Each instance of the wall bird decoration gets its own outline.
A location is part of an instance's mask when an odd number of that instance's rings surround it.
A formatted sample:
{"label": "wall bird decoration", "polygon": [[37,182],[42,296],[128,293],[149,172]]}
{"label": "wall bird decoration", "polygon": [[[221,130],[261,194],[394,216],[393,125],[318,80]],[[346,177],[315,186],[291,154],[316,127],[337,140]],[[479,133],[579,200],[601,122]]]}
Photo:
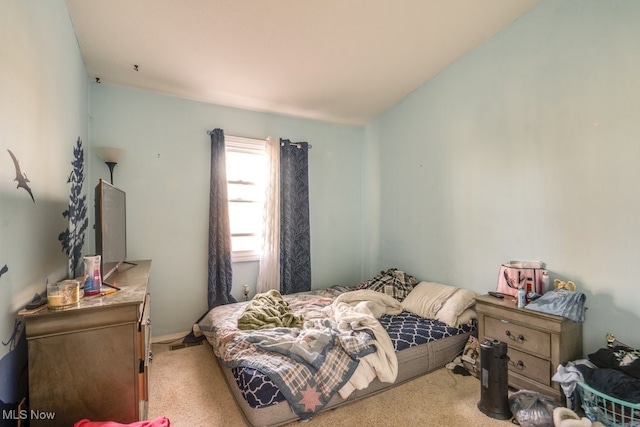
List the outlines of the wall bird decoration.
{"label": "wall bird decoration", "polygon": [[9,270],[7,265],[6,264],[1,268],[0,269],[0,277],[5,274]]}
{"label": "wall bird decoration", "polygon": [[16,177],[14,180],[18,182],[16,189],[17,188],[24,188],[29,194],[35,204],[35,200],[32,191],[28,184],[30,182],[26,175],[27,174],[22,173],[17,159],[11,150],[7,149],[13,161],[15,167],[16,173]]}

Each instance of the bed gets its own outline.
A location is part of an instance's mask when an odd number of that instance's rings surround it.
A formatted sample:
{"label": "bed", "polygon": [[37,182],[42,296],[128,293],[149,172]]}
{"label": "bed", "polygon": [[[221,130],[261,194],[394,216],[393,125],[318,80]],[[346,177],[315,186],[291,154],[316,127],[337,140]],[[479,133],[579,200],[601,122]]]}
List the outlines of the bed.
{"label": "bed", "polygon": [[[197,325],[210,343],[234,397],[247,422],[254,427],[281,425],[299,419],[308,420],[317,413],[375,394],[442,367],[461,353],[470,336],[476,333],[474,304],[475,291],[429,282],[411,283],[404,274],[404,280],[397,280],[398,272],[392,269],[354,287],[335,286],[331,288],[282,296],[276,291],[257,295],[251,301],[234,303],[213,308]],[[268,303],[266,323],[258,310],[260,319],[256,321],[252,309],[264,303]],[[277,318],[271,325],[274,315],[284,319],[284,325]],[[390,275],[396,279],[384,282]]]}

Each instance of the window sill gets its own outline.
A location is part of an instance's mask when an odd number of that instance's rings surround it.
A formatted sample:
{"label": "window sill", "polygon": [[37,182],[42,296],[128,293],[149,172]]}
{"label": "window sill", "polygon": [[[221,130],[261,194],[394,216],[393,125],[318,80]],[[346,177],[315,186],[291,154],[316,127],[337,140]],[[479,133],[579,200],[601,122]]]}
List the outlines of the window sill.
{"label": "window sill", "polygon": [[248,262],[252,262],[259,261],[260,259],[260,255],[256,253],[252,252],[248,252],[250,253],[232,253],[232,263]]}

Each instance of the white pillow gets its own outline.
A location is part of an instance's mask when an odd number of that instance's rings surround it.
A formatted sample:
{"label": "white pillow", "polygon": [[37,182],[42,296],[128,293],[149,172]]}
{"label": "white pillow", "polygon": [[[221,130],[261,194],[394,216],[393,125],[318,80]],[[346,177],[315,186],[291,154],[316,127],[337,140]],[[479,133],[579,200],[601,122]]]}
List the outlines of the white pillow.
{"label": "white pillow", "polygon": [[469,325],[472,320],[477,319],[477,315],[476,311],[472,308],[465,309],[458,317],[456,322],[455,325],[451,325],[451,326],[458,327],[462,325]]}
{"label": "white pillow", "polygon": [[436,315],[441,309],[449,298],[456,292],[458,288],[451,286],[433,282],[419,282],[402,302],[403,309],[412,313],[416,314],[425,318],[434,319]]}
{"label": "white pillow", "polygon": [[467,309],[474,305],[475,299],[478,295],[476,292],[462,288],[457,288],[456,292],[448,298],[441,309],[436,314],[435,318],[440,321],[454,327],[458,325],[458,317]]}

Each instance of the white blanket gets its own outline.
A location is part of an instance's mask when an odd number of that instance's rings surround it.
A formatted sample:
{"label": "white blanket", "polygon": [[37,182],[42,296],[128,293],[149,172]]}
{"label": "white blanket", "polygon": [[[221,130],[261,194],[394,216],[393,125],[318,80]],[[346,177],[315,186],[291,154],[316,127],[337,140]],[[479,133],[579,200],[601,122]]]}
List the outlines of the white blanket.
{"label": "white blanket", "polygon": [[360,290],[340,294],[333,303],[325,308],[324,312],[336,322],[341,331],[366,329],[374,334],[377,351],[361,358],[358,367],[350,379],[339,391],[342,398],[347,398],[354,390],[366,388],[372,380],[378,377],[380,381],[391,383],[395,381],[397,376],[398,364],[392,341],[380,323],[377,319],[384,314],[398,314],[402,312],[402,306],[397,300],[385,294],[369,290]]}

